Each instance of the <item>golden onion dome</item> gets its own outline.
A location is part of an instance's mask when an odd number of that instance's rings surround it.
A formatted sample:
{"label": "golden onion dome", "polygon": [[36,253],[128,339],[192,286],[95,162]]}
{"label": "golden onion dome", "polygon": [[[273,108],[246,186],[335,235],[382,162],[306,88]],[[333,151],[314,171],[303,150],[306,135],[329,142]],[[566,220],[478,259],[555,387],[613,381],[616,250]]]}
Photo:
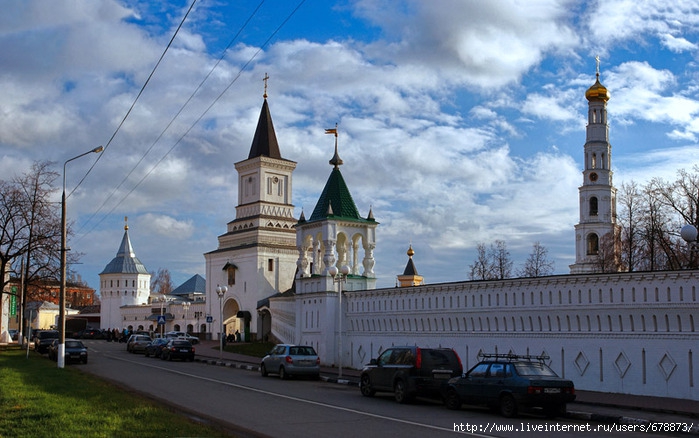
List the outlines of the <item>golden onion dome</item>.
{"label": "golden onion dome", "polygon": [[585,96],[588,100],[599,99],[606,101],[610,100],[610,94],[606,87],[600,83],[599,79],[599,75],[598,73],[596,82],[586,91]]}
{"label": "golden onion dome", "polygon": [[413,249],[412,250],[412,245],[410,245],[409,250],[408,248],[407,255],[410,257],[412,257],[415,253]]}

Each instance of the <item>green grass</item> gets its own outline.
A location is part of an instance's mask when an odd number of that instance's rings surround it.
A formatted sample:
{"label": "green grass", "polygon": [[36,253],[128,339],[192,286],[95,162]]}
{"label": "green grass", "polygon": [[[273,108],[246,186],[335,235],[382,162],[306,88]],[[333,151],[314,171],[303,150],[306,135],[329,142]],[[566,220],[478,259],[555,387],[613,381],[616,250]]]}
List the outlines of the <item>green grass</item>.
{"label": "green grass", "polygon": [[160,405],[153,401],[136,395],[79,370],[79,366],[67,366],[60,370],[54,362],[32,351],[26,357],[26,351],[18,349],[8,349],[0,352],[0,436],[5,437],[159,437],[221,437],[234,436],[219,428],[194,422],[181,413]]}
{"label": "green grass", "polygon": [[227,343],[223,350],[234,353],[247,355],[261,358],[265,356],[275,345],[274,343],[264,342],[256,342],[252,343]]}

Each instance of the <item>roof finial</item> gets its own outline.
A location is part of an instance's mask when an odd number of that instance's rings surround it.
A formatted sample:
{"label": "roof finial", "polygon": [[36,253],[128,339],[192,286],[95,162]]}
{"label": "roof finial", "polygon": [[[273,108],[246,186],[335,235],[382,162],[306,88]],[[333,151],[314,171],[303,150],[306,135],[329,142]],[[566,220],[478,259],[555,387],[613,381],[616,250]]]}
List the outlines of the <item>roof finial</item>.
{"label": "roof finial", "polygon": [[600,73],[600,58],[598,54],[596,57],[595,55],[596,65],[596,75],[597,79],[599,79]]}
{"label": "roof finial", "polygon": [[129,229],[128,224],[128,218],[126,215],[124,218],[125,223],[124,230],[127,231]]}
{"label": "roof finial", "polygon": [[267,92],[268,81],[269,77],[267,73],[265,73],[265,77],[263,78],[264,84],[264,91],[263,98],[265,99],[268,97]]}
{"label": "roof finial", "polygon": [[333,158],[328,162],[331,164],[337,169],[343,162],[338,153],[338,131],[337,127],[338,125],[336,122],[335,128],[325,129],[325,134],[334,134],[335,138],[335,150]]}

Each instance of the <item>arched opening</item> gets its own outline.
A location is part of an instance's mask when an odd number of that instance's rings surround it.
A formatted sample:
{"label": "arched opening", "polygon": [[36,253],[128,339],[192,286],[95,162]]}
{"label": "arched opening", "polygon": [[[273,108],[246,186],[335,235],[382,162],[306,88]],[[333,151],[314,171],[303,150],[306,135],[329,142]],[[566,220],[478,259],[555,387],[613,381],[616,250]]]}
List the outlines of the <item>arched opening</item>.
{"label": "arched opening", "polygon": [[599,252],[599,239],[597,235],[598,234],[592,233],[587,237],[587,255],[597,255]]}

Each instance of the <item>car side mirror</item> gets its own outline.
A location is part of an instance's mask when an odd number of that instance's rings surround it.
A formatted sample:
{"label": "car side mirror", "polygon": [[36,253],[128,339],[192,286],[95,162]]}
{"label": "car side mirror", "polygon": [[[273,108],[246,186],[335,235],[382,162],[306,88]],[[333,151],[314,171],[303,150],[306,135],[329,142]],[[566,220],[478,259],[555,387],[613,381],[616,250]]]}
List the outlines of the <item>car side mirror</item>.
{"label": "car side mirror", "polygon": [[371,359],[369,363],[369,365],[378,365],[378,363],[376,359]]}

